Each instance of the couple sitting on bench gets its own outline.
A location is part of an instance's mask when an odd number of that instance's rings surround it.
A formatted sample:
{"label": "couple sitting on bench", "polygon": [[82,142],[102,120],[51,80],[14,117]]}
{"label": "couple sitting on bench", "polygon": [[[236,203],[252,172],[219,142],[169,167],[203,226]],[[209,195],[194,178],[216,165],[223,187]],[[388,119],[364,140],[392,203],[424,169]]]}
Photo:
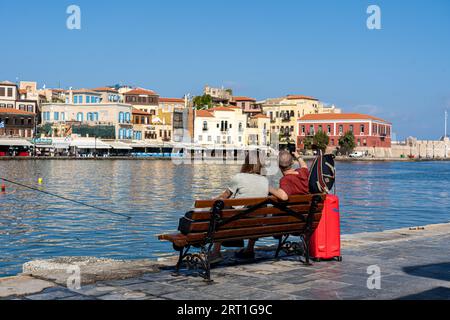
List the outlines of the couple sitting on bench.
{"label": "couple sitting on bench", "polygon": [[[309,184],[308,186],[309,172],[308,167],[304,160],[296,153],[292,154],[287,151],[281,151],[279,155],[279,167],[283,175],[280,181],[280,188],[273,188],[269,186],[269,181],[265,176],[261,175],[262,167],[258,153],[255,165],[250,163],[250,155],[246,156],[245,162],[242,167],[241,172],[233,177],[228,187],[216,200],[234,199],[241,198],[261,198],[266,197],[270,194],[283,201],[287,201],[290,196],[309,194]],[[254,246],[257,239],[249,239],[247,248],[243,249],[236,253],[236,257],[242,259],[253,259],[255,255],[254,250]],[[217,263],[222,260],[221,253],[221,243],[215,243],[213,252],[210,259],[210,263]],[[295,162],[298,162],[300,168],[294,169]]]}

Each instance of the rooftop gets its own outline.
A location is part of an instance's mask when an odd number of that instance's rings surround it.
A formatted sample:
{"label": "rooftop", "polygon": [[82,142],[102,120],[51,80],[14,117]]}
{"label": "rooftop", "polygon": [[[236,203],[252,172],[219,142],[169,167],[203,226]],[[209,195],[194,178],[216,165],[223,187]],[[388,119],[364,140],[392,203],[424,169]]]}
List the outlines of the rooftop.
{"label": "rooftop", "polygon": [[0,108],[0,113],[5,114],[10,114],[27,115],[35,115],[35,113],[21,110],[10,108]]}
{"label": "rooftop", "polygon": [[390,123],[380,118],[375,117],[370,115],[355,113],[324,113],[322,114],[309,114],[304,116],[300,118],[301,121],[322,120],[373,120],[388,123]]}
{"label": "rooftop", "polygon": [[249,101],[256,102],[256,99],[250,97],[242,96],[237,96],[232,98],[234,99],[232,100],[237,101]]}
{"label": "rooftop", "polygon": [[287,95],[286,99],[287,98],[289,100],[308,100],[317,101],[319,100],[313,97],[302,95]]}
{"label": "rooftop", "polygon": [[208,110],[197,110],[196,113],[196,117],[203,117],[201,118],[210,117],[214,117],[214,115]]}
{"label": "rooftop", "polygon": [[151,90],[140,88],[135,88],[123,94],[126,95],[157,95],[156,92],[155,92]]}
{"label": "rooftop", "polygon": [[92,91],[105,92],[109,92],[118,93],[118,90],[114,89],[116,88],[104,87],[98,87],[100,88],[96,88],[92,89]]}
{"label": "rooftop", "polygon": [[185,100],[181,98],[159,98],[160,103],[161,102],[174,103],[185,103]]}

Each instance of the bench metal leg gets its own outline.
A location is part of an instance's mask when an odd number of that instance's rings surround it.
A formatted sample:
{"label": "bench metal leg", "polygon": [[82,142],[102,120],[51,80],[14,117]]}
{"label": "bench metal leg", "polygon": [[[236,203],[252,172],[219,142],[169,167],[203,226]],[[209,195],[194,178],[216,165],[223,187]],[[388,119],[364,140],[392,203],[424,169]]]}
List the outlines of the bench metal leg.
{"label": "bench metal leg", "polygon": [[308,266],[312,265],[312,263],[310,261],[310,252],[309,254],[310,248],[310,236],[306,235],[301,237],[302,239],[304,250],[305,263],[304,264]]}
{"label": "bench metal leg", "polygon": [[180,252],[178,261],[176,267],[176,274],[174,275],[179,275],[180,268],[184,262],[188,270],[194,270],[198,272],[201,277],[205,279],[208,283],[212,283],[210,269],[210,264],[209,260],[211,249],[213,244],[209,244],[201,247],[200,252],[194,253],[188,253],[191,247],[189,246],[181,249]]}

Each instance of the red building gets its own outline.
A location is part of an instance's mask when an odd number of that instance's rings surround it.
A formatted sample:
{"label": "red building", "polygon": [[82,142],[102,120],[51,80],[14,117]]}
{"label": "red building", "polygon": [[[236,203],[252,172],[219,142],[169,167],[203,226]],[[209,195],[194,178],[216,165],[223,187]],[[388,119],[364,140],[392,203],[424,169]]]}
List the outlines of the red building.
{"label": "red building", "polygon": [[339,140],[346,132],[352,131],[355,137],[355,142],[357,147],[370,147],[391,148],[391,142],[392,124],[382,119],[368,115],[352,113],[344,113],[340,114],[330,113],[325,114],[312,114],[306,115],[298,120],[299,131],[298,142],[298,148],[304,149],[304,141],[307,136],[312,136],[319,131],[326,132],[330,139],[329,147],[334,148],[338,146]]}

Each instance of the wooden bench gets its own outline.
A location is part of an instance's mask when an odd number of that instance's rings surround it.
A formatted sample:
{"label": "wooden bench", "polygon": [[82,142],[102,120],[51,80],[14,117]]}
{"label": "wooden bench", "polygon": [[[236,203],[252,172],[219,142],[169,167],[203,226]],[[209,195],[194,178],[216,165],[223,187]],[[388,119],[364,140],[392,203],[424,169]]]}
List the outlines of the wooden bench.
{"label": "wooden bench", "polygon": [[[178,273],[183,262],[189,267],[200,271],[200,275],[208,281],[211,281],[209,259],[212,247],[215,242],[221,242],[256,238],[275,237],[279,242],[275,255],[277,259],[281,251],[290,254],[297,254],[305,257],[305,264],[310,264],[309,253],[309,247],[310,237],[320,222],[325,195],[315,195],[293,196],[287,201],[279,201],[275,197],[246,199],[212,200],[195,201],[195,210],[188,212],[180,221],[178,229],[180,233],[158,235],[159,240],[172,242],[174,249],[179,252],[179,258],[176,268]],[[288,241],[289,236],[300,236],[300,242]],[[188,253],[192,247],[199,249],[198,253]]]}

